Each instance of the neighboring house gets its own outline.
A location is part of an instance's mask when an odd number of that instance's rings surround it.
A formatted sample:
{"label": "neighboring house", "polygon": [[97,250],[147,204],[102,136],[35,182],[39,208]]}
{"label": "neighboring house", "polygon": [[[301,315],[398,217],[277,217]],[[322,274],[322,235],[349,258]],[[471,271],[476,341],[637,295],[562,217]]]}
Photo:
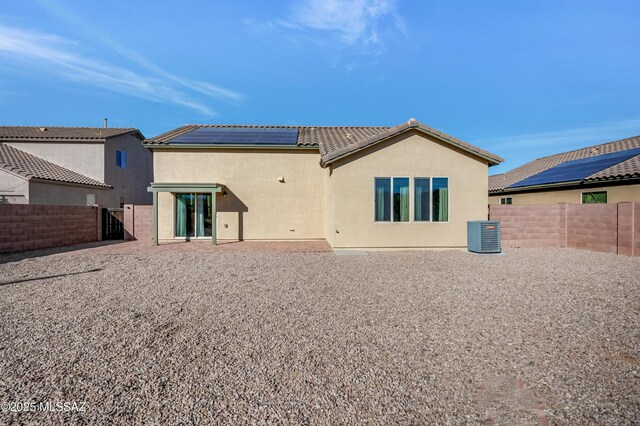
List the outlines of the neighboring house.
{"label": "neighboring house", "polygon": [[640,202],[640,136],[625,139],[540,158],[505,173],[489,176],[489,204],[497,204],[613,203],[629,201]]}
{"label": "neighboring house", "polygon": [[121,207],[124,203],[149,204],[152,198],[146,189],[152,179],[152,155],[142,144],[143,136],[137,129],[129,128],[36,127],[0,126],[0,203],[76,205],[98,204],[107,207]]}
{"label": "neighboring house", "polygon": [[396,127],[326,127],[191,125],[176,129],[146,141],[145,145],[153,151],[155,180],[150,189],[154,194],[156,241],[193,238],[243,240],[326,239],[334,248],[431,248],[466,247],[466,224],[467,220],[486,219],[487,167],[501,163],[502,158],[412,120]]}

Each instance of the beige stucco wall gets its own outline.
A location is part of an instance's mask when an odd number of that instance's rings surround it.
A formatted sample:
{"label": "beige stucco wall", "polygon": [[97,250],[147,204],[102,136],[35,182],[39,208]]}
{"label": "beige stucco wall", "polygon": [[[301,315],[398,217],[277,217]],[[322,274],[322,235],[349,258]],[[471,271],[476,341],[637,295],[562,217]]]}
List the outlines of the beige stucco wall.
{"label": "beige stucco wall", "polygon": [[27,179],[21,177],[0,169],[0,203],[15,204],[29,204],[29,183]]}
{"label": "beige stucco wall", "polygon": [[[109,139],[105,142],[31,142],[13,141],[5,143],[16,148],[112,186],[114,190],[103,192],[100,203],[106,207],[120,207],[121,203],[144,204],[151,204],[151,194],[146,190],[153,178],[152,152],[144,147],[139,139],[131,135],[125,135]],[[126,168],[116,168],[116,150],[126,151],[127,163]],[[65,202],[55,204],[69,204]]]}
{"label": "beige stucco wall", "polygon": [[[329,180],[332,209],[327,220],[328,233],[332,234],[333,246],[337,248],[431,248],[466,247],[466,221],[487,219],[488,164],[464,152],[417,132],[412,131],[334,163]],[[449,177],[449,223],[413,222],[413,192],[411,196],[411,221],[407,223],[374,223],[374,177]]]}
{"label": "beige stucco wall", "polygon": [[87,205],[87,194],[95,194],[96,204],[107,207],[106,201],[110,198],[111,189],[107,188],[80,186],[58,183],[50,183],[31,180],[29,183],[29,204],[56,205],[76,205],[83,206]]}
{"label": "beige stucco wall", "polygon": [[104,182],[104,146],[103,142],[81,142],[63,143],[44,141],[46,142],[16,142],[13,141],[5,143],[16,148],[87,176],[102,182]]}
{"label": "beige stucco wall", "polygon": [[334,199],[333,180],[331,179],[332,171],[332,167],[327,167],[324,171],[324,181],[325,215],[325,219],[324,223],[325,229],[325,237],[328,243],[333,246],[335,239],[334,212]]}
{"label": "beige stucco wall", "polygon": [[532,193],[516,194],[505,194],[498,196],[489,196],[489,204],[499,204],[502,197],[511,197],[514,205],[535,204],[551,204],[562,203],[581,204],[581,194],[584,192],[607,191],[607,195],[608,203],[627,202],[635,201],[640,203],[640,184],[635,185],[597,186],[588,186],[583,189],[557,190]]}
{"label": "beige stucco wall", "polygon": [[[119,207],[121,203],[140,204],[151,204],[153,198],[147,189],[153,179],[153,173],[152,152],[144,147],[139,139],[130,135],[124,135],[119,137],[107,140],[104,146],[104,182],[115,189],[109,193],[110,199],[103,205],[113,207]],[[116,166],[116,150],[126,151],[126,168],[120,168]]]}
{"label": "beige stucco wall", "polygon": [[[191,150],[157,149],[153,153],[154,169],[154,183],[218,183],[226,186],[227,196],[218,195],[217,233],[219,239],[271,240],[302,239],[321,239],[325,237],[324,204],[324,170],[319,167],[319,155],[317,150],[263,150],[229,149]],[[174,239],[174,197],[168,193],[160,193],[158,202],[159,218],[158,222],[159,240]],[[285,183],[278,182],[278,177],[284,177]]]}

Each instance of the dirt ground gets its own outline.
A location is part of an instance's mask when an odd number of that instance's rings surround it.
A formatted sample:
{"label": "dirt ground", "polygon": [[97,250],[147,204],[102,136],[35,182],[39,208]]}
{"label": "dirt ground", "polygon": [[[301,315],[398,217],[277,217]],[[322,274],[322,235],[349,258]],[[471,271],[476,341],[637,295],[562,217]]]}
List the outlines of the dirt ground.
{"label": "dirt ground", "polygon": [[640,418],[640,258],[565,249],[513,249],[500,256],[481,256],[459,251],[372,252],[365,256],[337,256],[331,252],[265,252],[164,253],[153,255],[75,254],[0,255],[0,423],[114,423],[331,424],[545,424],[632,424]]}

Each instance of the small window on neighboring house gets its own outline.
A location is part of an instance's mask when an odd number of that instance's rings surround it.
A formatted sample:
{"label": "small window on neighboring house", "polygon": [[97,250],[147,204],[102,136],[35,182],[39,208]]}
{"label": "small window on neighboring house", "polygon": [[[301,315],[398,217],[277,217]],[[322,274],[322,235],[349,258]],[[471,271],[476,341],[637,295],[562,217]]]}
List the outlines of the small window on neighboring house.
{"label": "small window on neighboring house", "polygon": [[503,205],[511,205],[512,203],[512,198],[510,197],[504,197],[500,198],[500,204]]}
{"label": "small window on neighboring house", "polygon": [[116,150],[116,166],[119,168],[126,168],[126,151]]}
{"label": "small window on neighboring house", "polygon": [[581,200],[582,204],[606,203],[607,203],[607,191],[601,191],[599,192],[586,192],[582,193],[582,198]]}
{"label": "small window on neighboring house", "polygon": [[87,205],[95,205],[96,203],[96,195],[94,194],[88,194],[86,195]]}

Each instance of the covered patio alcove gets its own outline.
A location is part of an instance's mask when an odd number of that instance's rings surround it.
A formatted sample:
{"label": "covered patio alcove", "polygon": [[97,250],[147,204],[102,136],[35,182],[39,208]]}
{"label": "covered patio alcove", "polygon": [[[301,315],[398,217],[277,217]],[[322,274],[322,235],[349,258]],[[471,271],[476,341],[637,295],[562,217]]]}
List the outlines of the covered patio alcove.
{"label": "covered patio alcove", "polygon": [[152,182],[147,190],[153,194],[153,211],[152,216],[153,226],[153,245],[158,245],[158,225],[159,221],[158,208],[158,193],[171,193],[175,199],[176,207],[173,219],[175,228],[173,233],[176,238],[184,238],[188,240],[192,238],[211,238],[212,246],[217,244],[216,226],[217,204],[216,195],[224,190],[224,185],[213,183],[164,183]]}

